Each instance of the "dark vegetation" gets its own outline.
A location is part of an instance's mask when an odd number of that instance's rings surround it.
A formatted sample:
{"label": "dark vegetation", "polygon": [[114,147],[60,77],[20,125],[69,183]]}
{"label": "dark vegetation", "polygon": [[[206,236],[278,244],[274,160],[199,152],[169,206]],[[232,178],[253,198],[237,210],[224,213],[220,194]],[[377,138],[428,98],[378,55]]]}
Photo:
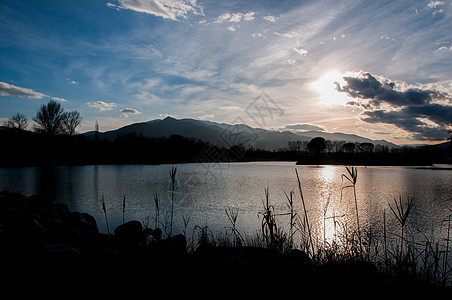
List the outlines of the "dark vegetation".
{"label": "dark vegetation", "polygon": [[[0,158],[0,166],[78,165],[85,164],[150,164],[196,162],[270,161],[295,161],[299,164],[383,165],[430,165],[434,163],[450,163],[452,159],[451,142],[433,146],[391,148],[370,143],[354,143],[342,141],[330,141],[318,136],[309,141],[290,141],[286,148],[273,151],[257,149],[240,145],[225,147],[196,139],[175,135],[167,137],[150,137],[135,133],[119,134],[113,139],[101,139],[97,121],[94,133],[87,135],[78,135],[76,130],[83,119],[78,111],[66,111],[59,102],[51,101],[38,109],[34,121],[33,131],[27,131],[28,121],[24,115],[19,113],[14,115],[0,127],[0,140],[3,146]],[[236,139],[240,140],[240,133],[238,131]]]}
{"label": "dark vegetation", "polygon": [[[450,163],[452,158],[451,151],[452,147],[445,145],[439,146],[406,147],[391,149],[368,143],[351,143],[326,141],[321,138],[315,138],[308,143],[298,142],[289,143],[288,148],[276,151],[269,151],[245,147],[238,145],[229,148],[213,145],[209,143],[176,135],[168,137],[152,138],[131,134],[118,136],[114,141],[98,141],[79,135],[70,136],[66,134],[50,135],[13,128],[1,127],[0,132],[0,140],[3,146],[0,158],[0,166],[78,165],[93,164],[150,164],[196,162],[268,161],[296,161],[300,164],[332,164],[355,165],[430,165],[434,163]],[[322,139],[326,146],[311,144],[318,139]]]}
{"label": "dark vegetation", "polygon": [[398,148],[389,148],[385,146],[377,145],[370,143],[354,143],[342,141],[331,141],[318,137],[308,142],[294,141],[296,142],[289,142],[288,150],[296,156],[297,164],[309,165],[312,164],[329,164],[352,165],[430,165],[436,163],[452,163],[452,147],[450,142],[431,146],[405,146]]}

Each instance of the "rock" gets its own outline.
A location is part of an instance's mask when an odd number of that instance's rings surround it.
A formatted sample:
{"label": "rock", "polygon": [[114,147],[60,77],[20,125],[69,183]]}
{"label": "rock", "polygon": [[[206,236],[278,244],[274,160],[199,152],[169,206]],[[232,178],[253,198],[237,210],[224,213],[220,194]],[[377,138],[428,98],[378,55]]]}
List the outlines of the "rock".
{"label": "rock", "polygon": [[55,202],[47,197],[44,197],[40,195],[32,195],[26,199],[27,206],[31,209],[35,210],[38,209],[48,209],[55,205]]}
{"label": "rock", "polygon": [[70,227],[71,230],[81,233],[92,232],[98,233],[99,231],[97,225],[97,223],[94,217],[87,213],[72,212],[66,219],[66,225]]}
{"label": "rock", "polygon": [[126,247],[130,246],[131,247],[135,247],[140,245],[145,242],[146,238],[146,234],[143,230],[142,223],[136,220],[133,220],[118,226],[115,230],[115,235],[121,244]]}

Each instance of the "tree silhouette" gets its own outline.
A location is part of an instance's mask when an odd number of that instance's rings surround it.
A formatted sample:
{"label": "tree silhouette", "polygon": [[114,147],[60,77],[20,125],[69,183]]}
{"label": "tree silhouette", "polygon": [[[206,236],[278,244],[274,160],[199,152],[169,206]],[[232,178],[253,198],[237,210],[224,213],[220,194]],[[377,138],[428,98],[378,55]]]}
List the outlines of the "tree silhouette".
{"label": "tree silhouette", "polygon": [[69,135],[72,136],[76,134],[76,128],[80,125],[82,118],[79,112],[77,111],[73,111],[69,112],[65,112],[63,113],[62,124],[64,131],[64,133]]}
{"label": "tree silhouette", "polygon": [[76,134],[76,128],[80,125],[82,118],[79,112],[75,111],[65,112],[61,104],[54,101],[51,101],[45,105],[41,105],[40,109],[38,109],[36,117],[32,119],[36,122],[34,129],[36,132],[41,133],[52,136],[54,135],[65,134],[72,136],[72,135]]}
{"label": "tree silhouette", "polygon": [[307,145],[309,151],[314,153],[318,155],[324,151],[326,147],[326,141],[324,138],[320,137],[316,137],[312,139]]}
{"label": "tree silhouette", "polygon": [[6,127],[10,128],[14,128],[22,130],[24,130],[26,129],[28,125],[28,121],[25,115],[20,113],[17,113],[14,115],[4,123]]}
{"label": "tree silhouette", "polygon": [[41,133],[48,135],[55,135],[60,134],[64,132],[63,124],[64,114],[64,110],[60,103],[58,103],[55,101],[51,101],[45,105],[41,105],[40,109],[37,112],[36,117],[32,119],[37,123],[35,127],[35,131]]}

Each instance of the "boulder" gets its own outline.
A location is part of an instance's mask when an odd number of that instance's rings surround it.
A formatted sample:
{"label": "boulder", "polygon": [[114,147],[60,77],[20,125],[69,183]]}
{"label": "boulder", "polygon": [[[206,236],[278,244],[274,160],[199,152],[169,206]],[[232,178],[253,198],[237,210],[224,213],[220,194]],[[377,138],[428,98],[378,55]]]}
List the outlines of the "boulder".
{"label": "boulder", "polygon": [[133,220],[118,226],[115,230],[115,235],[118,240],[122,246],[129,247],[135,247],[140,245],[144,243],[146,239],[146,235],[143,229],[141,222]]}
{"label": "boulder", "polygon": [[72,212],[66,219],[66,225],[69,226],[71,230],[77,232],[82,233],[91,232],[98,233],[99,231],[97,225],[97,223],[94,217],[87,213]]}

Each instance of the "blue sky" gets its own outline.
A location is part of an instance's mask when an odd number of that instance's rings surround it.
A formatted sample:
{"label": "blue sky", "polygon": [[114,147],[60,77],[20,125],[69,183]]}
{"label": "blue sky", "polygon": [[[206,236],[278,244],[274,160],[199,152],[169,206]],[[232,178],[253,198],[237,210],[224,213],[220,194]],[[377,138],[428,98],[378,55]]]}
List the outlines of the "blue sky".
{"label": "blue sky", "polygon": [[[102,131],[117,128],[127,124],[172,116],[178,118],[186,117],[228,123],[244,123],[251,126],[279,130],[299,130],[315,128],[329,132],[352,133],[374,139],[385,139],[399,144],[437,142],[445,139],[452,120],[452,1],[442,1],[220,1],[146,0],[40,1],[0,0],[0,121],[4,121],[17,112],[23,113],[31,120],[40,106],[51,100],[60,101],[67,110],[77,110],[84,116],[80,132],[92,130],[97,119]],[[259,111],[260,118],[253,117],[253,109],[269,104],[275,113]]]}

